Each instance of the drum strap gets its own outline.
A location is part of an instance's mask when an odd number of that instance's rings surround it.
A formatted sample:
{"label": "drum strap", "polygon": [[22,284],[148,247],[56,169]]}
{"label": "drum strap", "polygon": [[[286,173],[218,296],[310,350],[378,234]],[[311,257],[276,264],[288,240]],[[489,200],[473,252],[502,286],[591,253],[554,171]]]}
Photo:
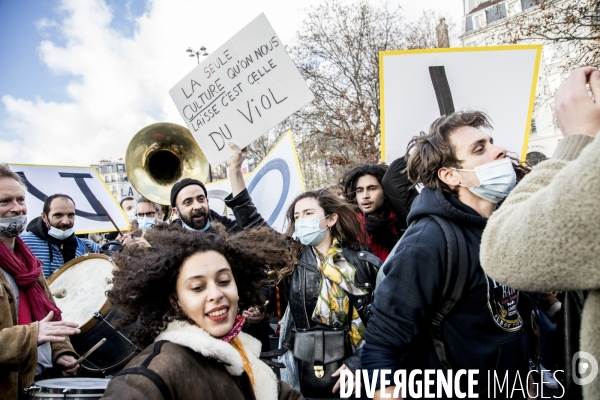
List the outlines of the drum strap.
{"label": "drum strap", "polygon": [[172,399],[172,397],[169,389],[162,378],[155,372],[148,368],[149,365],[153,358],[160,353],[162,345],[167,341],[157,341],[154,347],[153,352],[144,362],[140,367],[129,368],[122,370],[113,376],[115,377],[123,375],[140,375],[144,376],[153,382],[157,387],[165,400]]}

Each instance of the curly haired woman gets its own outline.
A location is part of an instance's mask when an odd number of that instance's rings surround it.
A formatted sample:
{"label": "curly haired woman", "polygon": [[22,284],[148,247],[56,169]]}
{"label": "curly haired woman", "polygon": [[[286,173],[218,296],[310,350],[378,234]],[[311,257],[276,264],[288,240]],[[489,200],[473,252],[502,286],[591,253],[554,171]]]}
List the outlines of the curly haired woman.
{"label": "curly haired woman", "polygon": [[245,319],[237,311],[259,303],[258,289],[269,280],[264,265],[279,269],[294,264],[295,258],[284,237],[266,228],[242,232],[228,236],[222,228],[202,234],[186,231],[179,226],[167,225],[148,231],[147,237],[153,248],[134,247],[126,249],[115,260],[120,269],[114,273],[114,285],[108,296],[114,306],[124,309],[128,313],[127,324],[139,318],[140,323],[131,337],[139,346],[148,346],[111,380],[103,398],[110,399],[266,399],[302,399],[301,395],[286,384],[278,381],[269,367],[259,360],[260,342],[241,331]]}

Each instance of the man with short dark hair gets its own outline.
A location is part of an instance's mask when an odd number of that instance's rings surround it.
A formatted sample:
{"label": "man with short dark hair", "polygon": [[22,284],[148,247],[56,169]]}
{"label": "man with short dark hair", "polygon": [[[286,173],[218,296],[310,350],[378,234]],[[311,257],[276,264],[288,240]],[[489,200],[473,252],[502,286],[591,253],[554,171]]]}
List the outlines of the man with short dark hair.
{"label": "man with short dark hair", "polygon": [[[516,184],[517,172],[526,172],[506,155],[506,150],[494,144],[493,138],[479,128],[492,128],[484,113],[464,111],[441,117],[432,123],[429,134],[413,137],[408,150],[408,176],[414,184],[421,183],[424,187],[413,203],[407,221],[410,225],[395,252],[381,272],[386,275],[378,287],[372,309],[373,313],[366,333],[367,341],[363,349],[362,364],[372,376],[374,370],[406,370],[407,375],[414,370],[477,370],[475,389],[480,398],[488,398],[488,371],[495,371],[502,381],[507,376],[512,385],[520,372],[521,384],[527,385],[528,363],[529,356],[527,338],[517,306],[520,293],[491,279],[484,273],[479,260],[479,247],[483,230],[490,215]],[[459,287],[459,276],[464,277],[459,299],[450,310],[439,308],[449,297],[445,287]],[[498,398],[509,397],[505,390]],[[465,384],[458,388],[465,393]]]}
{"label": "man with short dark hair", "polygon": [[245,155],[238,146],[230,142],[230,146],[235,151],[234,155],[227,160],[230,181],[232,189],[232,193],[224,199],[225,204],[232,210],[236,218],[234,221],[210,210],[207,190],[203,183],[191,178],[185,178],[173,185],[171,192],[170,200],[174,213],[179,217],[173,222],[180,224],[186,229],[196,231],[204,231],[210,228],[211,220],[215,220],[222,224],[230,231],[236,231],[253,227],[258,227],[267,224],[258,212],[246,188],[241,168]]}
{"label": "man with short dark hair", "polygon": [[[357,205],[361,212],[360,217],[365,225],[365,229],[368,235],[371,252],[384,261],[406,228],[406,217],[412,201],[417,194],[416,190],[409,187],[403,188],[393,188],[394,191],[390,194],[396,197],[402,197],[406,199],[400,211],[394,210],[388,200],[388,193],[384,190],[383,181],[389,166],[381,164],[362,164],[347,172],[340,181],[344,188],[346,198],[349,202]],[[395,194],[399,191],[403,193]]]}
{"label": "man with short dark hair", "polygon": [[75,204],[72,198],[65,194],[55,194],[45,199],[41,216],[34,219],[27,225],[27,231],[21,235],[21,239],[26,243],[36,257],[42,261],[44,276],[49,277],[54,271],[73,259],[82,256],[87,253],[100,253],[100,246],[89,239],[81,239],[76,236],[74,231],[75,213]]}
{"label": "man with short dark hair", "polygon": [[0,164],[0,398],[8,400],[15,400],[23,398],[25,389],[33,383],[35,376],[39,375],[47,368],[54,367],[62,370],[62,375],[75,375],[79,366],[73,367],[76,355],[66,336],[80,333],[76,323],[61,321],[60,311],[54,303],[43,275],[41,264],[18,236],[25,226],[27,209],[25,201],[26,190],[20,178],[5,165]]}
{"label": "man with short dark hair", "polygon": [[136,218],[135,212],[136,204],[136,200],[132,197],[125,197],[120,201],[120,205],[123,210],[127,216],[130,222],[134,221]]}

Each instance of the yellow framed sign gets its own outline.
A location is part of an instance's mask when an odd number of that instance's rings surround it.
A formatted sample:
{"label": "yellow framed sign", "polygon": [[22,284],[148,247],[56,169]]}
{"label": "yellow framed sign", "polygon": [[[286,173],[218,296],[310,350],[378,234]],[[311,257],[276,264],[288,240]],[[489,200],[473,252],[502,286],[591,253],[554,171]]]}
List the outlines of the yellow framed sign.
{"label": "yellow framed sign", "polygon": [[452,111],[467,109],[485,111],[492,119],[494,141],[522,159],[525,159],[528,144],[542,49],[541,45],[522,45],[386,51],[379,53],[381,118],[382,128],[381,157],[388,163],[404,155],[408,144],[412,137],[426,131],[435,119]]}

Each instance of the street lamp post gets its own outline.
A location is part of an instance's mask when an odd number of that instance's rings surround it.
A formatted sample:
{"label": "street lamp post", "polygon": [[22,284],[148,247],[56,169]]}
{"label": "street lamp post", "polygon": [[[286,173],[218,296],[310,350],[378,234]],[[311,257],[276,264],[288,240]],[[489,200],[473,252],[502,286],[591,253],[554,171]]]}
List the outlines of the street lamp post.
{"label": "street lamp post", "polygon": [[204,56],[208,56],[208,53],[205,51],[207,50],[205,46],[201,46],[199,49],[199,51],[195,51],[190,47],[185,51],[189,53],[189,57],[193,57],[196,56],[198,64],[199,64],[199,57],[200,55]]}

